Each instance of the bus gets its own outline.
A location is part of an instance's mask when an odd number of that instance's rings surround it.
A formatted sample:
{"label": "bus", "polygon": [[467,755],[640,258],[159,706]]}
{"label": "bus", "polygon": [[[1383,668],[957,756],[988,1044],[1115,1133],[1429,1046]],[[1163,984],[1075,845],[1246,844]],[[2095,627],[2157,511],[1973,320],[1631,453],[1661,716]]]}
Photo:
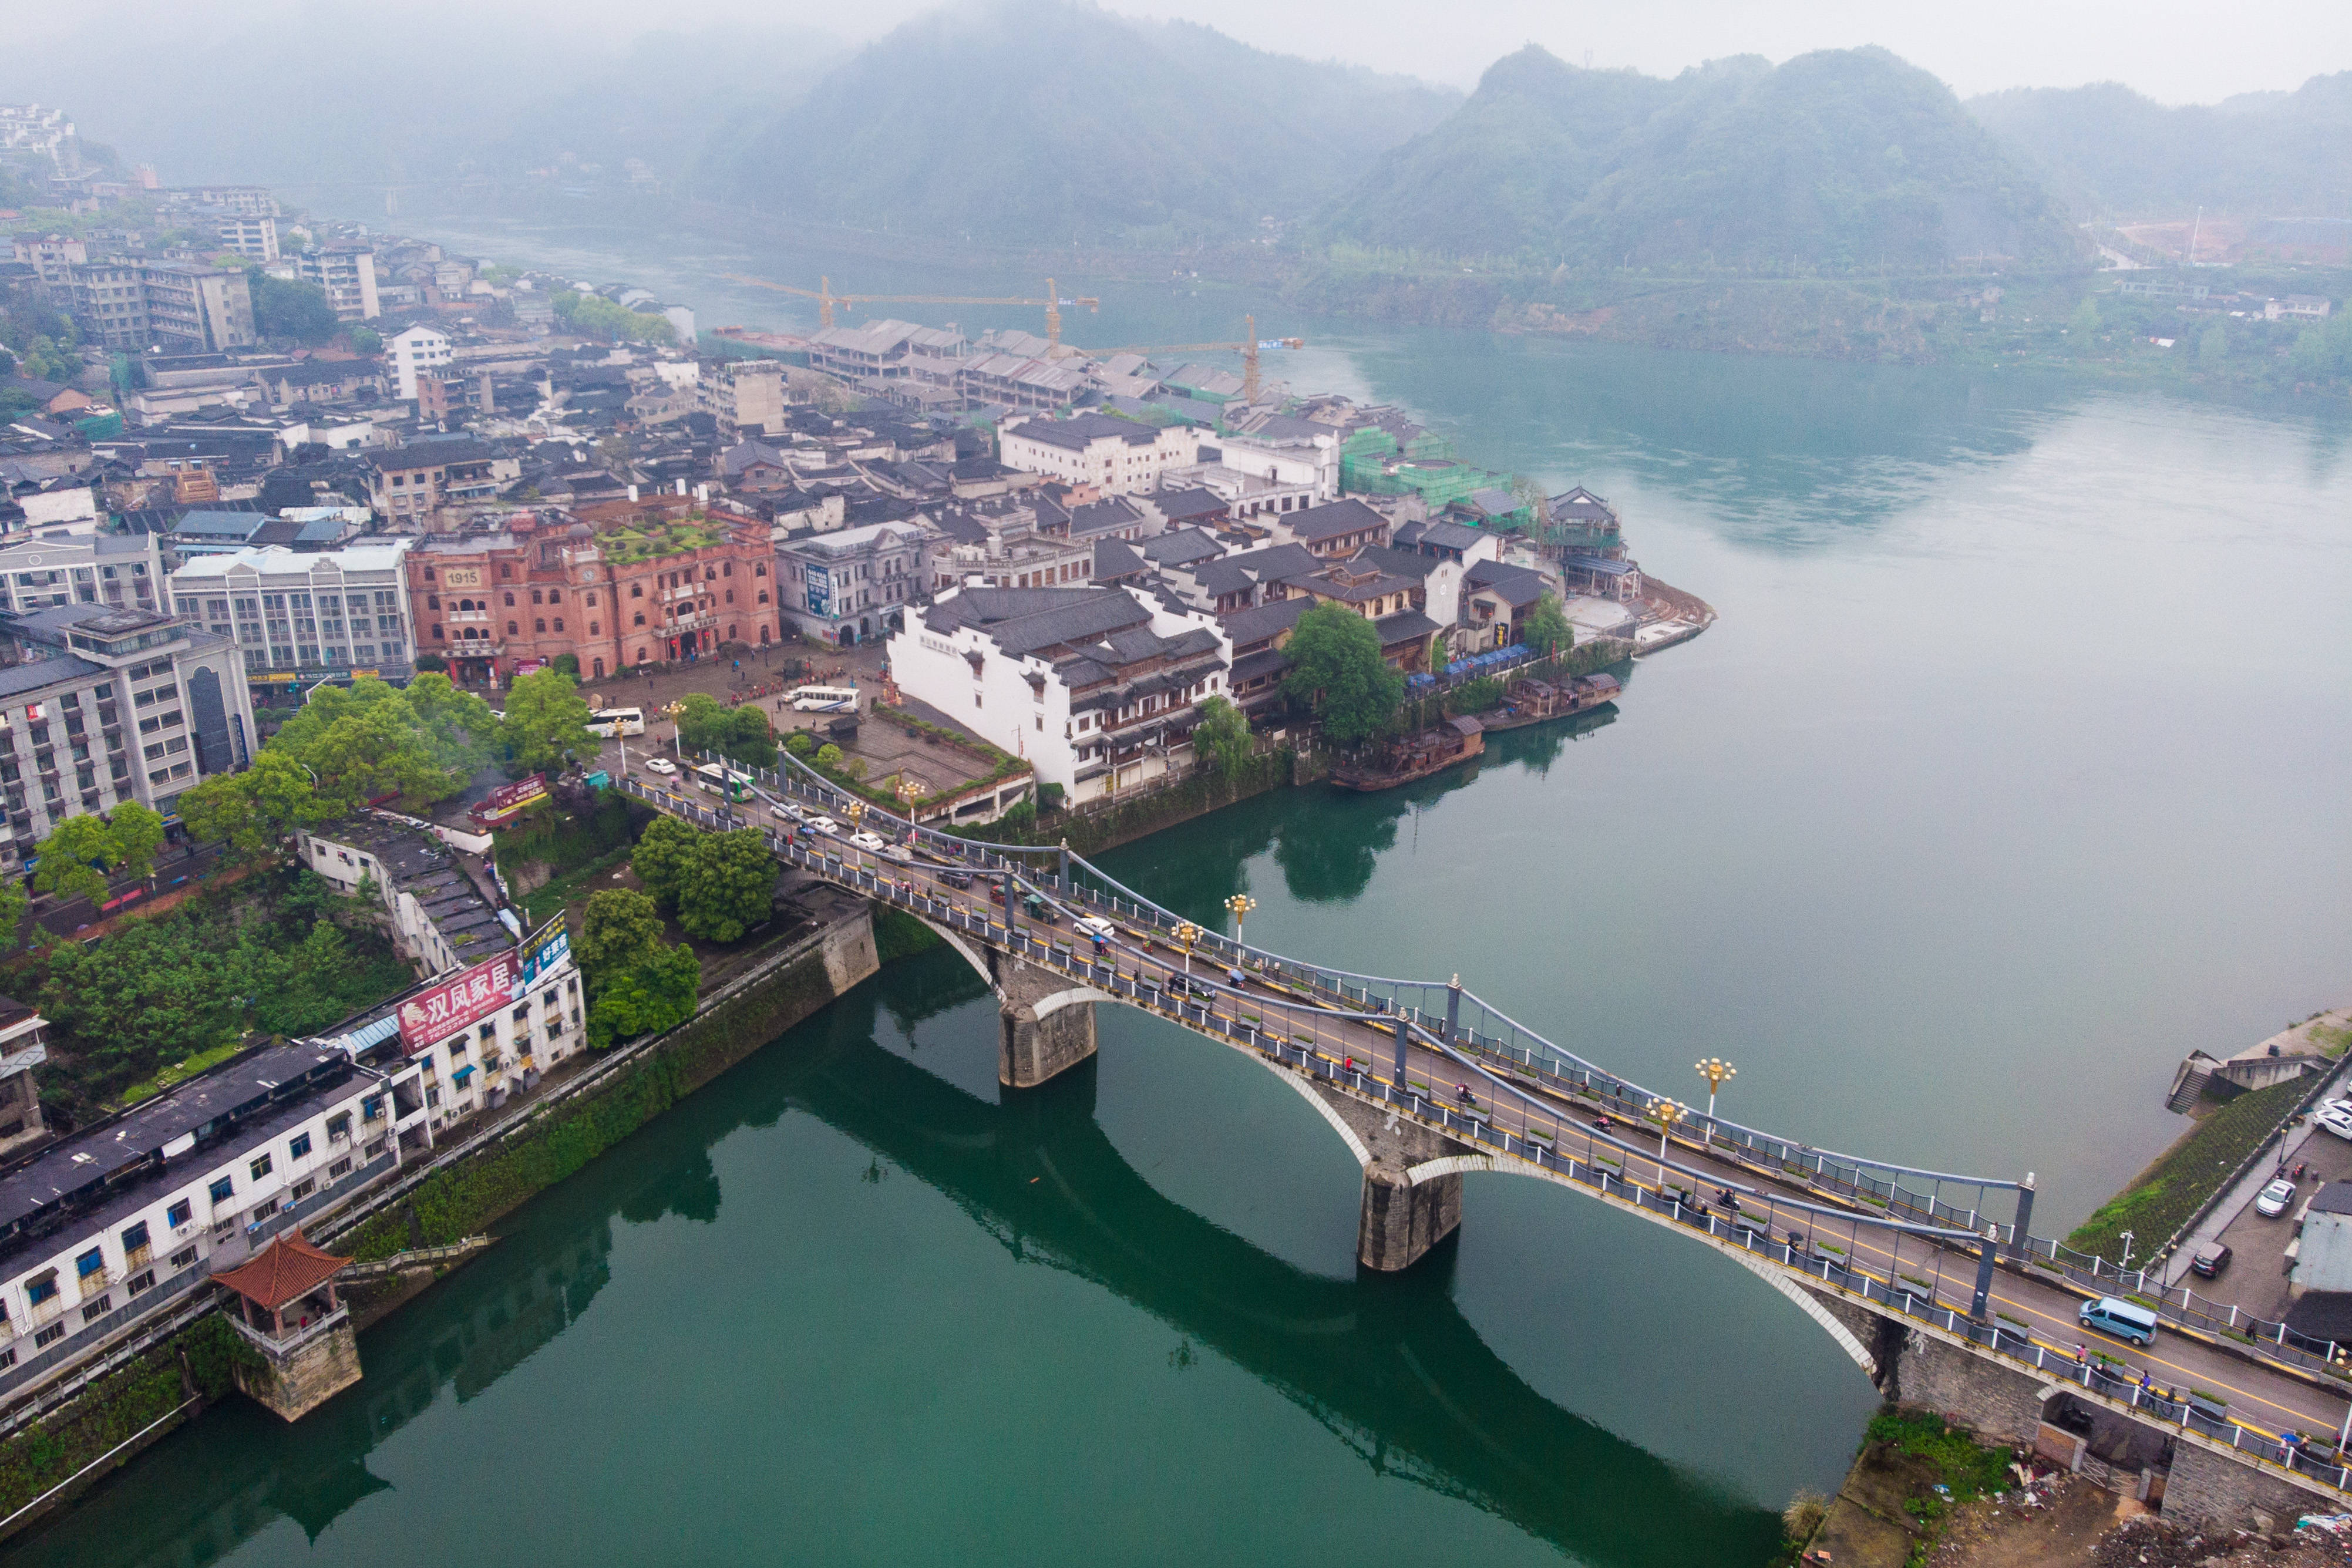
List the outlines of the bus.
{"label": "bus", "polygon": [[632,707],[595,710],[587,727],[590,732],[605,738],[643,735],[646,731],[642,709]]}
{"label": "bus", "polygon": [[857,712],[860,693],[856,687],[832,687],[809,685],[797,688],[792,694],[793,706],[798,711]]}
{"label": "bus", "polygon": [[722,768],[719,763],[702,763],[694,768],[698,787],[705,791],[721,795],[730,803],[747,803],[754,798],[748,774]]}

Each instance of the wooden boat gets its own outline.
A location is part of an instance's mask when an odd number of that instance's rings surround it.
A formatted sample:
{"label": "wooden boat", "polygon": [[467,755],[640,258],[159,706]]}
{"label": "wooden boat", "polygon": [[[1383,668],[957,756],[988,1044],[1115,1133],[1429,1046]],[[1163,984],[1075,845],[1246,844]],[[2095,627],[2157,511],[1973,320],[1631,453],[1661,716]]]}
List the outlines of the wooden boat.
{"label": "wooden boat", "polygon": [[1479,719],[1465,716],[1448,720],[1429,731],[1389,741],[1373,763],[1334,767],[1329,781],[1339,788],[1360,792],[1382,790],[1418,781],[1479,756],[1484,751],[1484,726]]}
{"label": "wooden boat", "polygon": [[1503,707],[1482,721],[1488,731],[1507,731],[1584,712],[1615,700],[1622,691],[1622,685],[1614,676],[1598,673],[1555,684],[1527,679],[1513,682]]}

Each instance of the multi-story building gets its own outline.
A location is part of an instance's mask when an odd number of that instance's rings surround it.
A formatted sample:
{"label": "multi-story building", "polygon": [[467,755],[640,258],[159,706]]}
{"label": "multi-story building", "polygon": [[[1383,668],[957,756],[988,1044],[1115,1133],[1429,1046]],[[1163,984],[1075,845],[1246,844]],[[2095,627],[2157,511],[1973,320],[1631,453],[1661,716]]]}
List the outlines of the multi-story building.
{"label": "multi-story building", "polygon": [[1031,417],[1002,430],[1001,460],[1013,468],[1045,475],[1076,486],[1090,486],[1108,496],[1156,489],[1164,470],[1192,466],[1198,459],[1200,431],[1185,425],[1159,427],[1102,415],[1082,415],[1066,419]]}
{"label": "multi-story building", "polygon": [[281,216],[279,206],[269,188],[253,185],[220,185],[175,188],[168,194],[176,200],[242,216],[276,217]]}
{"label": "multi-story building", "polygon": [[424,531],[436,526],[436,515],[443,507],[484,502],[495,497],[502,484],[520,476],[520,463],[469,438],[414,442],[372,454],[368,459],[371,503],[393,529]]}
{"label": "multi-story building", "polygon": [[246,679],[252,683],[310,685],[320,680],[379,678],[404,683],[413,673],[416,642],[408,607],[403,558],[417,542],[405,536],[340,550],[306,552],[274,544],[192,558],[171,574],[168,587],[179,619],[234,643],[241,651]]}
{"label": "multi-story building", "polygon": [[945,506],[933,514],[938,533],[928,547],[926,567],[930,594],[959,586],[1020,587],[1084,585],[1094,579],[1095,537],[1073,537],[1072,514],[1034,491]]}
{"label": "multi-story building", "polygon": [[248,277],[242,269],[212,267],[196,263],[148,263],[143,269],[148,332],[155,342],[190,353],[216,353],[257,342]]}
{"label": "multi-story building", "polygon": [[5,996],[0,996],[0,1160],[37,1142],[47,1135],[39,1101],[35,1069],[45,1062],[48,1024],[37,1009]]}
{"label": "multi-story building", "polygon": [[779,634],[773,549],[766,523],[724,512],[670,521],[649,518],[603,534],[558,512],[513,514],[499,531],[429,536],[405,558],[408,594],[420,648],[449,658],[452,677],[471,687],[495,689],[565,654],[576,658],[583,679],[601,679],[623,667],[709,657],[728,645],[766,646]]}
{"label": "multi-story building", "polygon": [[135,800],[176,821],[176,797],[198,779],[246,767],[256,742],[251,704],[235,646],[155,612],[75,605],[0,612],[0,628],[22,645],[28,661],[0,670],[0,795],[7,805],[7,831],[0,837],[0,871],[15,868],[59,822],[73,815],[103,814],[123,800]]}
{"label": "multi-story building", "polygon": [[54,285],[66,280],[68,268],[88,262],[88,245],[83,239],[58,235],[45,237],[18,236],[13,240],[14,260],[32,267],[38,280],[45,285]]}
{"label": "multi-story building", "polygon": [[103,604],[114,608],[155,611],[163,606],[161,584],[163,574],[161,542],[154,534],[113,535],[59,529],[12,542],[0,552],[0,609],[29,609],[52,605]]}
{"label": "multi-story building", "polygon": [[323,288],[339,319],[343,321],[373,320],[381,315],[373,248],[360,243],[341,243],[304,251],[295,258],[298,277]]}
{"label": "multi-story building", "polygon": [[278,260],[280,253],[277,220],[274,216],[227,213],[216,219],[215,229],[223,247],[252,260],[268,263]]}
{"label": "multi-story building", "polygon": [[140,262],[104,260],[74,262],[63,267],[52,293],[73,318],[85,339],[110,350],[138,353],[151,346],[144,266]]}
{"label": "multi-story building", "polygon": [[783,619],[802,633],[835,647],[865,643],[902,625],[907,605],[926,595],[924,552],[930,531],[916,520],[804,533],[776,542],[777,586]]}
{"label": "multi-story building", "polygon": [[939,710],[1004,751],[1030,761],[1040,781],[1060,784],[1076,803],[1147,783],[1188,764],[1200,700],[1226,692],[1232,661],[1232,642],[1213,616],[1164,605],[1120,588],[956,589],[912,616],[890,642],[891,675],[902,691]]}
{"label": "multi-story building", "polygon": [[744,437],[782,432],[786,426],[785,367],[772,360],[738,359],[705,363],[697,380],[697,398],[699,410],[714,416],[722,444],[731,444]]}
{"label": "multi-story building", "polygon": [[413,325],[383,341],[384,362],[394,379],[394,396],[402,401],[416,401],[420,378],[441,372],[451,363],[451,342],[446,335],[420,323]]}

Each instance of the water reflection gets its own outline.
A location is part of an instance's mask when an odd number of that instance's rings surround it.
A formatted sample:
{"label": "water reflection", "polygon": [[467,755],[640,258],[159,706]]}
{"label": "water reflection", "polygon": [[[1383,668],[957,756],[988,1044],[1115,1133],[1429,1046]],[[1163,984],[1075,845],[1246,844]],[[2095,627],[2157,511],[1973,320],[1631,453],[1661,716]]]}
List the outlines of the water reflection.
{"label": "water reflection", "polygon": [[283,1517],[311,1536],[388,1484],[367,1468],[369,1452],[448,1392],[469,1400],[567,1329],[607,1283],[614,1219],[638,1224],[668,1213],[708,1221],[720,1202],[710,1151],[736,1131],[803,1110],[872,1151],[875,1173],[902,1171],[943,1193],[1013,1256],[1086,1279],[1171,1326],[1181,1337],[1170,1365],[1182,1371],[1205,1347],[1297,1403],[1371,1468],[1487,1510],[1583,1561],[1641,1566],[1761,1560],[1774,1541],[1774,1522],[1543,1398],[1488,1349],[1450,1299],[1451,1247],[1408,1276],[1333,1279],[1302,1272],[1163,1197],[1126,1163],[1095,1121],[1093,1064],[1006,1104],[964,1092],[875,1042],[877,1011],[919,1025],[985,994],[956,956],[937,952],[908,963],[806,1024],[632,1142],[629,1158],[608,1158],[523,1212],[497,1248],[362,1340],[367,1380],[294,1428],[239,1400],[158,1447],[46,1534],[20,1543],[5,1561],[186,1566],[215,1561]]}

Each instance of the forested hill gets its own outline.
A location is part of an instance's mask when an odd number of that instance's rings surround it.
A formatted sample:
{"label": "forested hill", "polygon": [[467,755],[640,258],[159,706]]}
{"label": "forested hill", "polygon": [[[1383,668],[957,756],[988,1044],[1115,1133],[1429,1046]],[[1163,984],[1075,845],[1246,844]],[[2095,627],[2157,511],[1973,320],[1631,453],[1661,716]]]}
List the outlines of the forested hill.
{"label": "forested hill", "polygon": [[2021,89],[1979,97],[1967,106],[2019,160],[2041,174],[2053,192],[2088,216],[2185,218],[2195,207],[2245,216],[2352,218],[2352,71],[2312,78],[2295,91],[2245,94],[2214,105],[2165,107],[2117,83],[2067,89]]}
{"label": "forested hill", "polygon": [[1243,238],[1265,217],[1297,218],[1361,174],[1381,152],[1435,124],[1462,100],[1457,91],[1353,68],[1270,55],[1195,25],[1136,23],[1087,5],[1034,0],[938,12],[908,24],[866,48],[735,143],[712,151],[700,187],[793,218],[872,228],[898,228],[1011,243],[1176,244]]}
{"label": "forested hill", "polygon": [[1462,256],[1533,256],[1582,267],[1696,267],[1750,272],[1935,268],[1958,258],[1997,255],[2042,262],[2075,258],[2082,245],[2034,178],[2016,165],[1939,80],[1878,48],[1809,53],[1776,68],[1755,56],[1716,61],[1670,79],[1577,68],[1532,46],[1491,67],[1474,95],[1443,124],[1395,149],[1323,214],[1322,229],[1330,238]]}

